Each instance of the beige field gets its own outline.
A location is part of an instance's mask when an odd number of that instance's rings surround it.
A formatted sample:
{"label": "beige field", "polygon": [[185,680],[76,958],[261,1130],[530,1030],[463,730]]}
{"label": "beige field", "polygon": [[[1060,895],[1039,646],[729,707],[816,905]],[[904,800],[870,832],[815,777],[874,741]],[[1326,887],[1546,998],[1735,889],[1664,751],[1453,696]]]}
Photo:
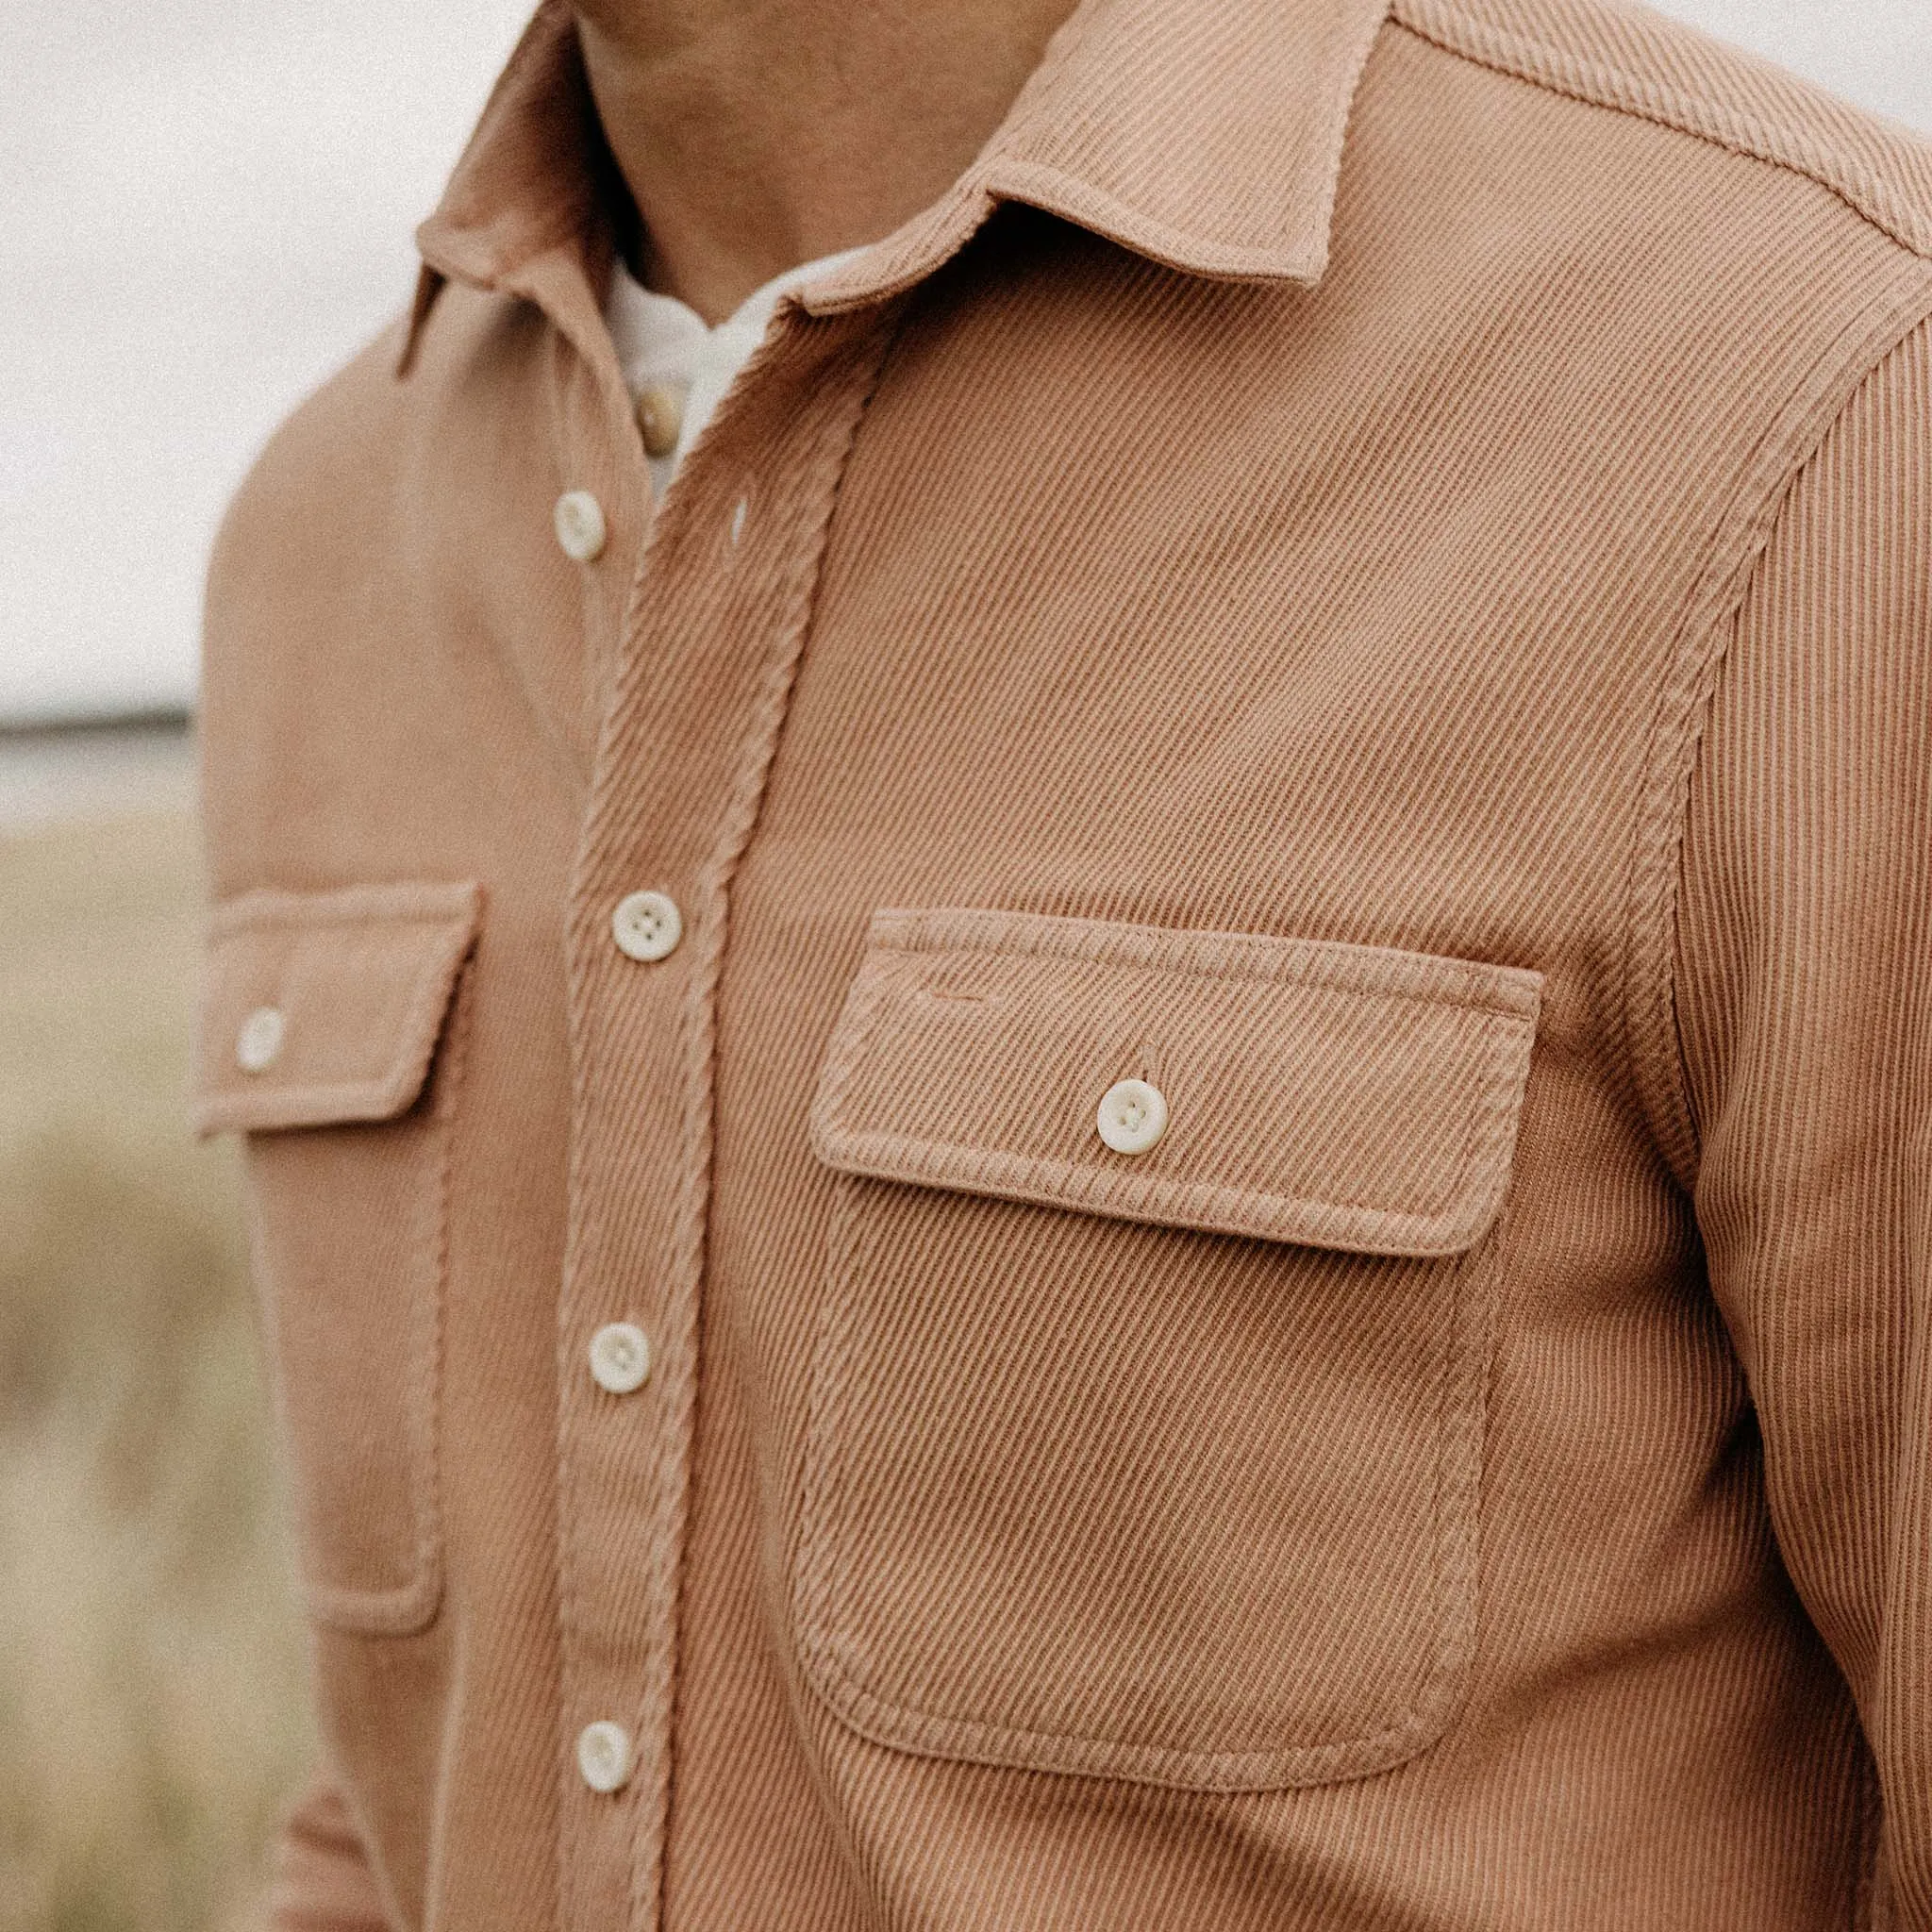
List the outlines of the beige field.
{"label": "beige field", "polygon": [[277,1814],[308,1757],[301,1636],[292,1612],[236,1208],[230,1149],[195,1147],[184,1132],[186,1049],[199,912],[192,835],[177,814],[0,837],[0,1932],[213,1932],[244,1922]]}

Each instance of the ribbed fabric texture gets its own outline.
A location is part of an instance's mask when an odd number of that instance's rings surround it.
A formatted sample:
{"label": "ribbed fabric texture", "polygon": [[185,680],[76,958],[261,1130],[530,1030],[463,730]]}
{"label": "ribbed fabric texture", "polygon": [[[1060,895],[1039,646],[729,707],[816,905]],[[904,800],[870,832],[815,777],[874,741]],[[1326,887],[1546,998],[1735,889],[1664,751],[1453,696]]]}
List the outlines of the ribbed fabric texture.
{"label": "ribbed fabric texture", "polygon": [[[567,8],[541,12],[435,220],[416,310],[295,416],[236,501],[211,575],[205,720],[213,920],[199,1079],[204,1124],[249,1130],[259,1276],[300,1523],[329,1775],[291,1824],[274,1923],[472,1932],[1091,1932],[1123,1926],[1275,1932],[1790,1932],[1932,1924],[1932,176],[1923,146],[1642,11],[1595,1],[1092,0],[953,194],[780,316],[658,505],[599,307],[611,244],[594,220],[589,106]],[[613,942],[612,909],[645,887],[675,900],[683,936],[655,961]],[[1166,1133],[1138,1153],[1104,1141],[1096,1110],[1122,1080],[1165,1097]],[[618,1395],[591,1376],[590,1339],[613,1320],[645,1331],[650,1375]],[[620,1790],[589,1789],[575,1740],[595,1720],[624,1725],[636,1759]],[[608,541],[574,563],[551,533],[562,491],[597,496]],[[262,1008],[285,1016],[280,1056],[251,1071],[233,1048]]]}
{"label": "ribbed fabric texture", "polygon": [[1690,1083],[1704,1145],[1695,1192],[1715,1295],[1740,1351],[1772,1444],[1768,1503],[1793,1574],[1857,1695],[1893,1813],[1892,1876],[1907,1924],[1932,1914],[1932,1457],[1924,1420],[1932,1384],[1932,333],[1921,327],[1861,389],[1786,502],[1725,656],[1691,801],[1683,904],[1680,1004]]}

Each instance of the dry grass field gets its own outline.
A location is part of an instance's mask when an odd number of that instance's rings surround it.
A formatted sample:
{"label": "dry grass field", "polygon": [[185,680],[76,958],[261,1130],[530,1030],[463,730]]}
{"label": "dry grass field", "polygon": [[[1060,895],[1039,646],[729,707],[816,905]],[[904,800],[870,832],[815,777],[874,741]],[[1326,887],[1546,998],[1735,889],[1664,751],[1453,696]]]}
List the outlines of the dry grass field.
{"label": "dry grass field", "polygon": [[276,1816],[308,1759],[302,1643],[292,1608],[238,1224],[231,1149],[194,1146],[184,1130],[187,1039],[199,921],[193,835],[185,816],[165,815],[0,836],[0,1932],[213,1932],[243,1923]]}

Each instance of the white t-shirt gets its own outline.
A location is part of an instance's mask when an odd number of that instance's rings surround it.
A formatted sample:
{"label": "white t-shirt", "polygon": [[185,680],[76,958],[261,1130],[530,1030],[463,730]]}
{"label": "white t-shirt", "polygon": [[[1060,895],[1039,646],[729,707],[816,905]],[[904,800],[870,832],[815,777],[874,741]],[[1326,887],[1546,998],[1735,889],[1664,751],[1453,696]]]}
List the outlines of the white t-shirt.
{"label": "white t-shirt", "polygon": [[675,446],[664,456],[648,458],[655,495],[660,499],[684,457],[761,341],[780,298],[863,253],[858,248],[799,265],[756,290],[732,314],[713,327],[681,300],[646,290],[619,262],[614,270],[604,313],[626,384],[635,399],[658,391],[661,418],[679,423]]}

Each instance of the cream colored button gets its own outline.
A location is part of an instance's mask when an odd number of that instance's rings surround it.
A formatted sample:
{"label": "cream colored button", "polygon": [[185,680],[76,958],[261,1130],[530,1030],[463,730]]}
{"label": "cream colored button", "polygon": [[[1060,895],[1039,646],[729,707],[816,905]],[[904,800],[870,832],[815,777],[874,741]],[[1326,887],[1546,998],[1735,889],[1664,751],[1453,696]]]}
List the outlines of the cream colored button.
{"label": "cream colored button", "polygon": [[635,413],[646,454],[655,460],[668,458],[675,449],[682,430],[685,398],[682,391],[669,384],[654,384],[643,389],[636,399]]}
{"label": "cream colored button", "polygon": [[282,1010],[264,1006],[249,1013],[239,1031],[235,1050],[236,1061],[242,1071],[252,1074],[263,1072],[273,1064],[279,1055],[286,1036],[286,1021]]}
{"label": "cream colored button", "polygon": [[649,1374],[651,1357],[648,1339],[642,1329],[630,1322],[607,1324],[595,1332],[590,1345],[590,1365],[594,1381],[608,1392],[623,1395],[632,1392],[643,1384]]}
{"label": "cream colored button", "polygon": [[1097,1130],[1106,1146],[1123,1155],[1138,1155],[1148,1151],[1163,1137],[1169,1119],[1167,1103],[1159,1090],[1143,1080],[1128,1079],[1117,1083],[1105,1093],[1098,1108]]}
{"label": "cream colored button", "polygon": [[577,1765],[586,1783],[594,1792],[608,1793],[618,1790],[629,1780],[633,1767],[633,1749],[630,1736],[621,1724],[606,1720],[591,1723],[580,1731],[576,1745]]}
{"label": "cream colored button", "polygon": [[646,962],[660,960],[675,948],[682,934],[681,915],[675,903],[666,894],[654,891],[642,891],[626,895],[615,908],[612,917],[613,937],[620,950],[632,959]]}
{"label": "cream colored button", "polygon": [[596,497],[586,490],[571,490],[558,497],[554,508],[554,525],[558,541],[566,554],[575,561],[589,563],[600,556],[607,542],[607,526],[604,512]]}

